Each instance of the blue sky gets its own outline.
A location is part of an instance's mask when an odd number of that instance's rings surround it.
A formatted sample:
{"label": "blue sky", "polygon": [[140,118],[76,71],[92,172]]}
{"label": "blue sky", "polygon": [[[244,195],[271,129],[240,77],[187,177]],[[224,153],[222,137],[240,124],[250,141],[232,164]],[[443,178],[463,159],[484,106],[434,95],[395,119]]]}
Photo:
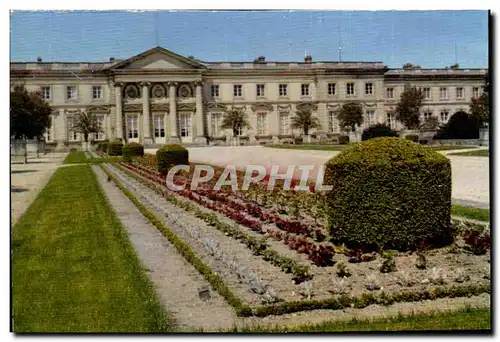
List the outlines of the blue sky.
{"label": "blue sky", "polygon": [[110,11],[102,12],[28,12],[18,11],[11,14],[11,61],[34,61],[40,55],[44,61],[106,61],[112,56],[116,58],[127,58],[158,45],[185,56],[192,55],[204,61],[250,61],[261,54],[269,61],[301,61],[306,53],[312,55],[314,60],[338,60],[339,36],[343,61],[381,61],[390,67],[400,67],[407,62],[415,63],[427,68],[444,67],[455,63],[455,49],[460,67],[479,68],[488,67],[488,11],[409,11],[405,12],[385,11],[367,11],[363,12],[337,11],[312,12],[306,11],[232,11],[210,12],[181,11],[139,12]]}

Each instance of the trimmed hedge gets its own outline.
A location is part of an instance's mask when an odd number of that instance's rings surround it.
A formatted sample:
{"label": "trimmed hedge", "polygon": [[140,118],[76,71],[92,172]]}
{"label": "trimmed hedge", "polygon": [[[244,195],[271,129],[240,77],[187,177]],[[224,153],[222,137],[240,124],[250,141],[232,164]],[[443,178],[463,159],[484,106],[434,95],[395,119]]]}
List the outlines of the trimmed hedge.
{"label": "trimmed hedge", "polygon": [[189,157],[187,149],[183,146],[178,144],[166,144],[160,149],[156,153],[158,166],[158,170],[161,174],[165,175],[172,166],[177,165],[189,165]]}
{"label": "trimmed hedge", "polygon": [[349,136],[345,135],[341,135],[340,137],[339,135],[338,142],[339,144],[344,145],[349,144],[350,141]]}
{"label": "trimmed hedge", "polygon": [[438,131],[432,139],[479,139],[479,132],[480,124],[476,118],[462,111],[459,111],[454,114],[445,125],[441,126]]}
{"label": "trimmed hedge", "polygon": [[107,148],[109,141],[102,141],[97,143],[96,151],[98,151],[107,152]]}
{"label": "trimmed hedge", "polygon": [[327,210],[329,229],[334,242],[343,243],[351,247],[370,249],[386,248],[404,250],[411,249],[422,243],[440,246],[452,242],[450,214],[451,208],[451,165],[449,159],[439,153],[406,140],[392,137],[382,137],[368,140],[347,149],[326,163],[325,184],[334,186],[327,196]]}
{"label": "trimmed hedge", "polygon": [[375,124],[365,129],[362,134],[362,141],[363,141],[378,137],[398,137],[398,134],[395,132],[388,126],[384,124]]}
{"label": "trimmed hedge", "polygon": [[123,161],[128,162],[132,161],[133,156],[144,156],[144,147],[140,144],[135,142],[131,142],[124,145],[123,145],[122,149]]}
{"label": "trimmed hedge", "polygon": [[419,138],[418,134],[408,134],[410,135],[406,135],[405,138],[406,139],[416,143],[418,143],[419,139]]}
{"label": "trimmed hedge", "polygon": [[107,154],[111,156],[117,156],[122,155],[122,152],[123,144],[121,141],[117,140],[113,141],[112,141],[107,144]]}

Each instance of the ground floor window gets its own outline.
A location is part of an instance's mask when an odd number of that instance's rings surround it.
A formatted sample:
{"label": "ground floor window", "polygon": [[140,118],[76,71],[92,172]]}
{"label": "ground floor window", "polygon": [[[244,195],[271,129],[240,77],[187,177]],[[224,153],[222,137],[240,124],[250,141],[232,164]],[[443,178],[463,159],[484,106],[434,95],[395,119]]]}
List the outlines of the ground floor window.
{"label": "ground floor window", "polygon": [[128,137],[129,139],[133,139],[138,138],[138,125],[137,116],[131,116],[127,118],[127,123]]}
{"label": "ground floor window", "polygon": [[375,111],[373,110],[367,110],[365,116],[366,114],[366,123],[367,127],[369,127],[375,125],[376,122],[375,117]]}
{"label": "ground floor window", "polygon": [[162,115],[157,115],[153,117],[154,134],[155,138],[161,138],[165,137],[165,131],[164,120],[164,116]]}
{"label": "ground floor window", "polygon": [[80,133],[77,133],[76,129],[74,127],[77,122],[77,118],[74,116],[68,116],[67,119],[67,127],[68,137],[68,141],[80,141]]}
{"label": "ground floor window", "polygon": [[386,121],[387,127],[388,125],[391,129],[395,129],[395,124],[394,115],[391,113],[387,113],[387,117]]}
{"label": "ground floor window", "polygon": [[267,133],[267,113],[257,113],[257,135],[266,135]]}
{"label": "ground floor window", "polygon": [[222,113],[211,113],[211,135],[215,137],[221,136],[222,135],[222,131],[221,127],[222,123],[222,117],[223,117]]}
{"label": "ground floor window", "polygon": [[336,116],[336,112],[334,111],[329,111],[328,116],[328,129],[330,133],[339,133],[340,129],[339,128],[339,124],[338,120]]}
{"label": "ground floor window", "polygon": [[105,140],[106,136],[104,132],[105,132],[106,127],[105,126],[105,116],[103,115],[98,115],[96,116],[99,128],[99,132],[95,134],[94,135],[95,140]]}
{"label": "ground floor window", "polygon": [[442,123],[446,123],[448,121],[449,117],[449,111],[445,110],[444,110],[440,112],[440,118]]}
{"label": "ground floor window", "polygon": [[180,133],[181,137],[187,137],[191,136],[191,125],[192,117],[191,113],[180,113],[179,117],[180,119],[180,125],[179,123],[180,129]]}
{"label": "ground floor window", "polygon": [[289,112],[280,112],[280,134],[282,135],[286,135],[290,134],[290,116]]}

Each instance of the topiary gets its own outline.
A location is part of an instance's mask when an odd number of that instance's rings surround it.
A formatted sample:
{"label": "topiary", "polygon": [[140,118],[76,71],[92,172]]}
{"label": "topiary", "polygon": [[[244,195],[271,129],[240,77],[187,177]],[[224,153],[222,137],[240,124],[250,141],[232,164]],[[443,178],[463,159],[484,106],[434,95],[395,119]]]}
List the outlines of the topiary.
{"label": "topiary", "polygon": [[362,142],[342,152],[326,163],[325,183],[334,187],[326,195],[329,226],[333,242],[344,243],[350,248],[376,249],[380,247],[406,250],[415,246],[421,241],[431,244],[440,245],[449,243],[453,240],[450,221],[451,199],[451,162],[443,155],[406,140],[390,137],[381,137]]}
{"label": "topiary", "polygon": [[406,139],[416,143],[418,143],[419,139],[419,138],[418,134],[408,134],[410,135],[406,135],[405,138]]}
{"label": "topiary", "polygon": [[107,154],[111,156],[118,156],[122,154],[122,150],[123,144],[120,140],[114,140],[116,141],[112,141],[107,144]]}
{"label": "topiary", "polygon": [[377,137],[385,137],[383,136],[392,137],[398,137],[398,134],[391,129],[390,127],[384,124],[375,124],[365,129],[362,134],[362,141],[363,141]]}
{"label": "topiary", "polygon": [[349,140],[350,142],[349,136],[345,135],[341,135],[340,137],[339,135],[338,142],[339,144],[344,145],[349,144]]}
{"label": "topiary", "polygon": [[156,154],[157,158],[158,170],[161,174],[167,174],[170,168],[175,165],[189,165],[189,159],[188,150],[184,146],[177,144],[165,144],[161,149],[157,150]]}
{"label": "topiary", "polygon": [[131,142],[124,145],[123,145],[122,149],[123,161],[128,162],[132,161],[133,156],[144,156],[144,147],[140,144],[135,142]]}

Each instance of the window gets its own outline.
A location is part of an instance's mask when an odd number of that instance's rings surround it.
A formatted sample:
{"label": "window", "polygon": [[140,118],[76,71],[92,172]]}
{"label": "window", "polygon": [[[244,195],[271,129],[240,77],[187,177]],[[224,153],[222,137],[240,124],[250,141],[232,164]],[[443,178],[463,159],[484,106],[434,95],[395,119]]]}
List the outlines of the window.
{"label": "window", "polygon": [[242,85],[234,85],[233,88],[233,96],[236,97],[242,97]]}
{"label": "window", "polygon": [[222,113],[211,113],[211,135],[216,137],[221,136],[222,136],[221,128],[222,120],[223,116]]}
{"label": "window", "polygon": [[424,99],[431,99],[431,94],[430,89],[429,87],[426,87],[422,88],[422,90],[424,95]]}
{"label": "window", "polygon": [[154,128],[154,137],[157,138],[164,138],[165,136],[164,116],[162,115],[155,115],[153,119],[154,120],[153,124]]}
{"label": "window", "polygon": [[336,93],[336,84],[334,83],[329,83],[328,86],[328,95],[335,95]]}
{"label": "window", "polygon": [[424,120],[424,121],[429,119],[431,118],[433,114],[432,111],[428,110],[426,110],[426,112],[425,110],[423,114]]}
{"label": "window", "polygon": [[132,116],[127,118],[127,125],[128,137],[129,139],[133,139],[138,138],[138,127],[137,118],[136,116]]}
{"label": "window", "polygon": [[279,96],[287,96],[287,84],[279,84]]}
{"label": "window", "polygon": [[104,134],[105,128],[105,119],[104,115],[100,115],[96,116],[99,125],[100,131],[100,132],[94,134],[96,140],[104,140],[105,138],[105,132]]}
{"label": "window", "polygon": [[365,94],[368,95],[372,95],[373,93],[373,83],[365,83]]}
{"label": "window", "polygon": [[211,97],[214,98],[218,98],[220,96],[219,93],[219,85],[211,85]]}
{"label": "window", "polygon": [[461,87],[457,87],[456,90],[456,97],[459,98],[463,98],[464,96],[464,89]]}
{"label": "window", "polygon": [[329,111],[328,114],[328,129],[330,133],[338,133],[340,132],[338,119],[337,119],[335,111]]}
{"label": "window", "polygon": [[102,99],[102,87],[100,86],[94,86],[92,87],[93,99]]}
{"label": "window", "polygon": [[257,135],[266,135],[267,133],[267,113],[257,113]]}
{"label": "window", "polygon": [[386,97],[390,99],[394,98],[394,88],[390,87],[392,88],[387,88],[386,91]]}
{"label": "window", "polygon": [[448,121],[449,117],[449,111],[445,110],[442,110],[440,113],[440,118],[442,123],[446,123]]}
{"label": "window", "polygon": [[441,87],[440,90],[440,99],[447,99],[448,97],[447,88],[443,87]]}
{"label": "window", "polygon": [[304,96],[309,96],[309,84],[302,84],[301,87],[301,95]]}
{"label": "window", "polygon": [[283,135],[287,135],[291,133],[290,130],[290,116],[288,112],[280,112],[279,116],[280,122],[280,134]]}
{"label": "window", "polygon": [[76,87],[74,86],[68,86],[67,89],[67,97],[66,95],[67,100],[76,100],[77,94]]}
{"label": "window", "polygon": [[367,127],[369,127],[375,125],[375,111],[373,110],[367,110],[365,116],[366,114],[366,121]]}
{"label": "window", "polygon": [[355,93],[354,83],[347,83],[347,90],[346,88],[347,95],[354,95]]}
{"label": "window", "polygon": [[257,97],[264,97],[265,95],[265,88],[264,84],[257,84]]}
{"label": "window", "polygon": [[388,126],[392,129],[396,128],[395,127],[395,122],[393,116],[393,114],[391,113],[387,113],[387,121],[386,119],[387,126]]}
{"label": "window", "polygon": [[51,96],[50,87],[42,87],[42,96],[44,100],[50,100],[51,98]]}
{"label": "window", "polygon": [[479,87],[473,87],[472,90],[473,96],[474,98],[478,98],[479,96]]}
{"label": "window", "polygon": [[76,117],[72,116],[68,116],[70,117],[67,117],[67,127],[68,137],[68,141],[79,141],[80,139],[80,134],[76,132],[73,128],[76,123]]}

